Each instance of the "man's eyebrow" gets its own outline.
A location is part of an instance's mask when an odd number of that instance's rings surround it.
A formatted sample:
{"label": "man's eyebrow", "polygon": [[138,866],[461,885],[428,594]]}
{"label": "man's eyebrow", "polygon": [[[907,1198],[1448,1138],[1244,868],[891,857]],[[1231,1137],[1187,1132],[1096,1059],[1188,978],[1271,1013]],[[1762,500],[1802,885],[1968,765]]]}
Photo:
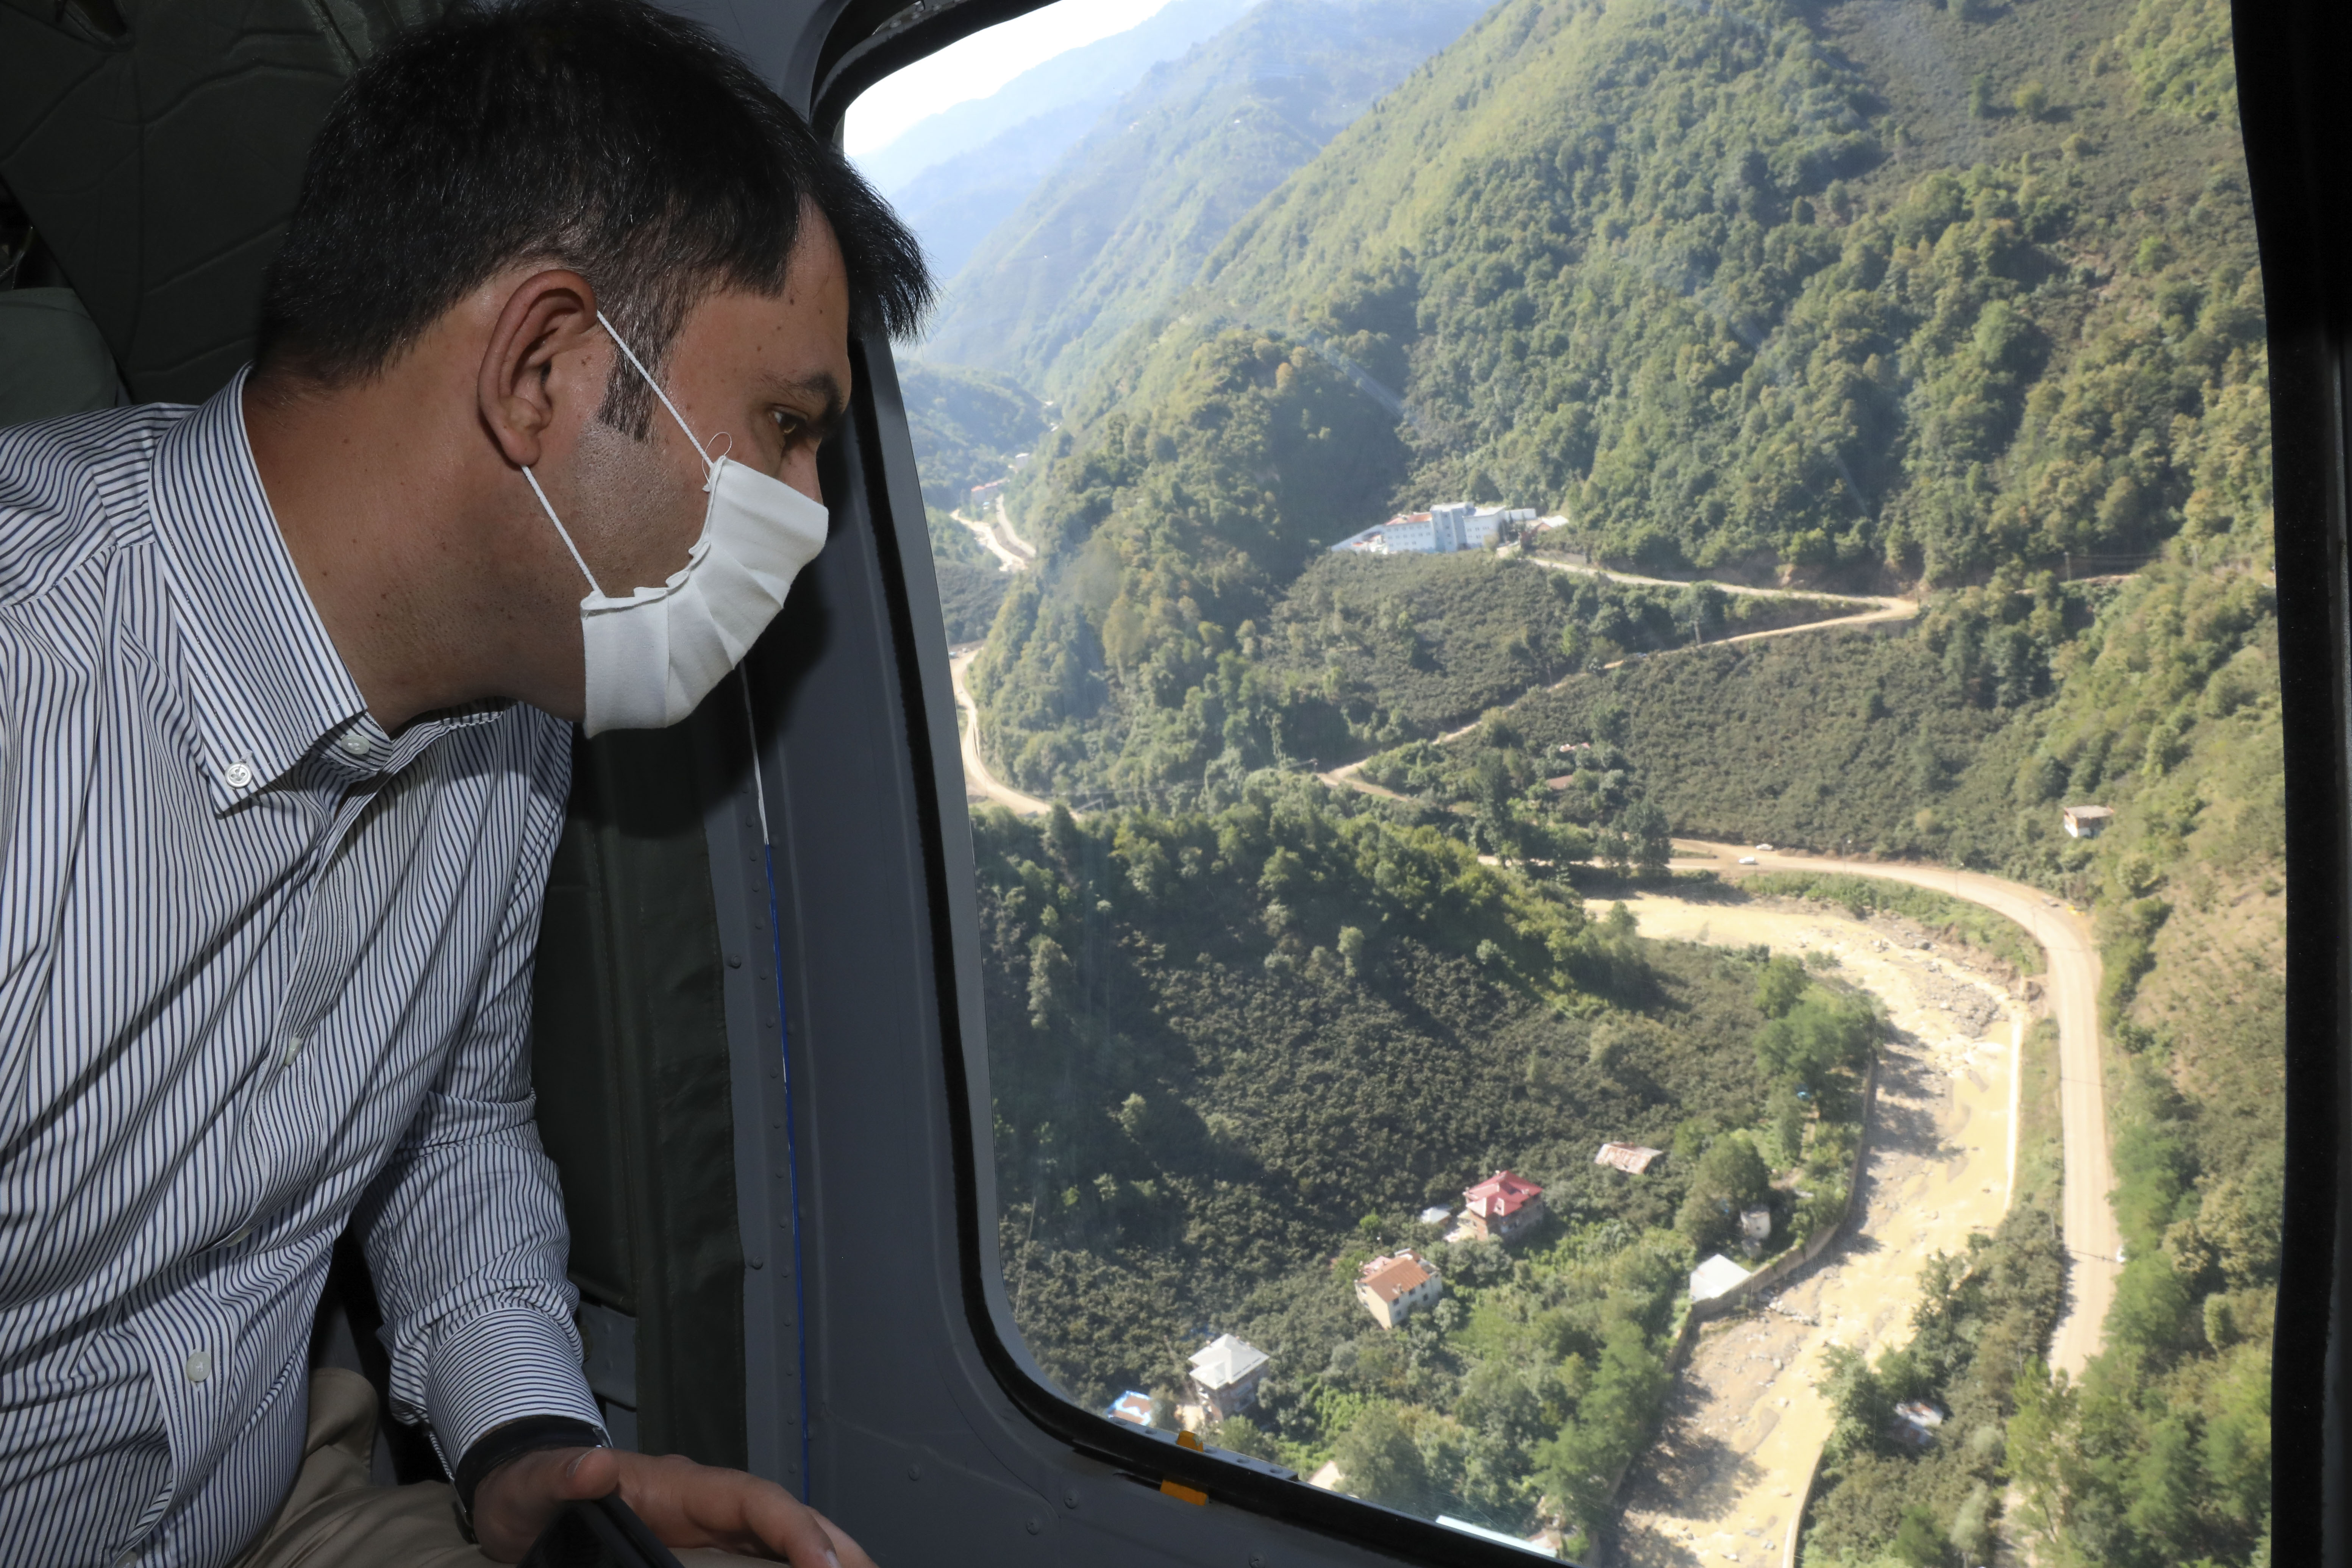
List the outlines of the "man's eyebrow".
{"label": "man's eyebrow", "polygon": [[810,427],[820,436],[829,434],[845,412],[846,398],[840,382],[829,372],[819,371],[801,377],[772,377],[767,384],[772,395],[798,402],[814,402],[819,405],[821,411],[808,421]]}

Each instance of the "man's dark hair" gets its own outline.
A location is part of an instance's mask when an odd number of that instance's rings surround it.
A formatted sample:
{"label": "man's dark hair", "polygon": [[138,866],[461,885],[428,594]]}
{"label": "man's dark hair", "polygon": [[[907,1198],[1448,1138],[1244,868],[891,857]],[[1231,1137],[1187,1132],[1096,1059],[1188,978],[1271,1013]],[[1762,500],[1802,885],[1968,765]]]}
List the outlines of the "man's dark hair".
{"label": "man's dark hair", "polygon": [[[659,366],[690,308],[721,288],[780,294],[805,210],[824,215],[845,261],[854,330],[909,333],[929,304],[933,286],[914,237],[853,168],[738,58],[694,25],[637,0],[463,0],[441,18],[396,40],[354,75],[330,111],[311,151],[290,228],[266,281],[257,357],[264,366],[333,385],[377,374],[466,295],[504,267],[536,258],[579,271],[598,290],[600,305],[651,369]],[[642,437],[650,405],[642,381],[617,367],[601,416]]]}

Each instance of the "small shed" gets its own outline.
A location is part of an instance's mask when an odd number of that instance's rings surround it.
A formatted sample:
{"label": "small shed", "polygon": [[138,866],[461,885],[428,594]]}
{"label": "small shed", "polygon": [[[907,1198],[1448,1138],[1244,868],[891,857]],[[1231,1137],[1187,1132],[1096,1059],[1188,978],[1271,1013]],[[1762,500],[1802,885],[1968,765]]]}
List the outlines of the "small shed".
{"label": "small shed", "polygon": [[1152,1397],[1147,1393],[1130,1390],[1123,1393],[1107,1407],[1105,1414],[1111,1418],[1147,1428],[1154,1426]]}
{"label": "small shed", "polygon": [[1749,1271],[1719,1252],[1704,1260],[1689,1276],[1689,1293],[1694,1303],[1715,1299],[1739,1286],[1749,1277]]}
{"label": "small shed", "polygon": [[1438,1205],[1425,1208],[1417,1215],[1419,1223],[1425,1225],[1444,1224],[1453,1217],[1453,1212],[1447,1205]]}
{"label": "small shed", "polygon": [[1772,1230],[1772,1215],[1769,1206],[1759,1205],[1741,1211],[1739,1218],[1740,1246],[1747,1256],[1753,1258],[1769,1240]]}
{"label": "small shed", "polygon": [[1612,1142],[1603,1143],[1596,1154],[1594,1163],[1612,1167],[1630,1174],[1642,1175],[1664,1152],[1654,1148]]}
{"label": "small shed", "polygon": [[1916,1448],[1925,1448],[1932,1444],[1946,1418],[1944,1412],[1923,1399],[1901,1402],[1895,1407],[1894,1419],[1888,1430],[1889,1436]]}
{"label": "small shed", "polygon": [[2074,838],[2089,838],[2098,837],[2115,816],[2113,809],[2101,805],[2080,805],[2062,807],[2063,825],[2068,836]]}

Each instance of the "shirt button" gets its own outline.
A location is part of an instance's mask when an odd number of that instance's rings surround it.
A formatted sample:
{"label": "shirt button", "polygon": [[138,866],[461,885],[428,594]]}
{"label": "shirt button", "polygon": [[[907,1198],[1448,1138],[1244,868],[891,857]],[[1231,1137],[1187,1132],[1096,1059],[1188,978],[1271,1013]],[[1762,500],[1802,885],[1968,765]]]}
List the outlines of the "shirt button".
{"label": "shirt button", "polygon": [[202,1384],[210,1377],[213,1368],[212,1358],[207,1351],[199,1350],[190,1353],[184,1363],[184,1373],[191,1384]]}
{"label": "shirt button", "polygon": [[223,772],[223,780],[231,789],[244,789],[253,782],[254,772],[248,762],[238,760],[229,764]]}
{"label": "shirt button", "polygon": [[141,1555],[134,1548],[123,1552],[114,1562],[110,1568],[136,1568],[142,1560]]}
{"label": "shirt button", "polygon": [[297,1031],[287,1035],[281,1046],[279,1059],[281,1065],[290,1065],[299,1054],[307,1039],[303,1033]]}
{"label": "shirt button", "polygon": [[354,757],[364,757],[370,752],[372,743],[363,731],[354,729],[344,733],[338,742],[346,752]]}
{"label": "shirt button", "polygon": [[252,1227],[249,1224],[239,1227],[217,1244],[222,1248],[232,1247],[239,1245],[248,1238],[252,1232]]}

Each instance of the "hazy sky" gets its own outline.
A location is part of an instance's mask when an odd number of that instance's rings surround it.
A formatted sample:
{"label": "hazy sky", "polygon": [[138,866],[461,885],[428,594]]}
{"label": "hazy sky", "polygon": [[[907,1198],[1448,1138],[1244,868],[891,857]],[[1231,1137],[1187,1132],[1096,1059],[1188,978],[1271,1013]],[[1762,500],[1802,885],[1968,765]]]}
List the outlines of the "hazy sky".
{"label": "hazy sky", "polygon": [[968,37],[884,79],[854,102],[844,120],[845,150],[855,155],[880,149],[919,121],[956,102],[989,96],[1016,75],[1065,51],[1131,28],[1159,11],[1169,0],[1062,0]]}

